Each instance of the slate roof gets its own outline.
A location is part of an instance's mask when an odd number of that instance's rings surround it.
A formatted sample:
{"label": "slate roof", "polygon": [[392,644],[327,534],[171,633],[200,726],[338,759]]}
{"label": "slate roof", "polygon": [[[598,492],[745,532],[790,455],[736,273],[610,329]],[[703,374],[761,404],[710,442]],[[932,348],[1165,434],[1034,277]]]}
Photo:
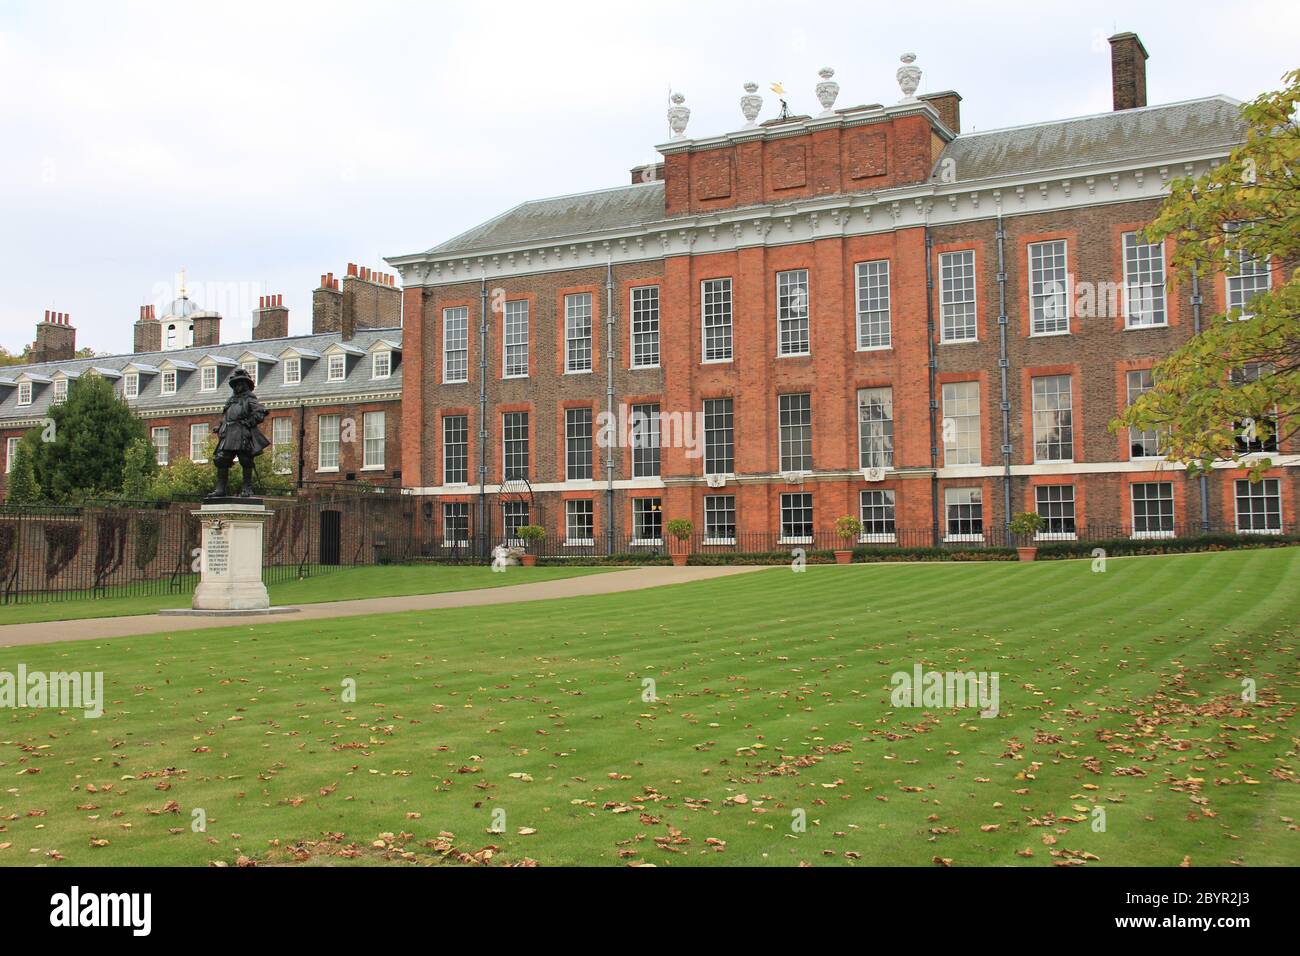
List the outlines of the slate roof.
{"label": "slate roof", "polygon": [[501,215],[428,250],[430,254],[442,254],[542,240],[555,240],[661,220],[666,216],[662,181],[632,185],[525,202]]}
{"label": "slate roof", "polygon": [[[1060,169],[1158,157],[1172,153],[1225,152],[1245,138],[1245,125],[1239,114],[1240,102],[1218,95],[1201,99],[996,130],[961,134],[948,144],[935,168],[936,181],[943,159],[953,159],[958,183],[1030,175]],[[571,239],[605,231],[625,230],[666,219],[662,181],[651,182],[526,202],[425,252],[431,256],[447,256],[518,245]]]}
{"label": "slate roof", "polygon": [[1246,125],[1240,115],[1240,103],[1223,95],[1208,98],[1005,129],[959,135],[945,149],[940,160],[952,159],[958,182],[1025,175],[1067,168],[1142,159],[1175,153],[1227,151],[1245,139]]}
{"label": "slate roof", "polygon": [[[287,348],[296,347],[320,353],[342,339],[338,332],[230,343],[160,352],[107,356],[6,367],[3,378],[15,380],[25,372],[48,377],[61,370],[77,375],[93,368],[121,371],[131,364],[156,366],[170,359],[196,364],[209,355],[234,362],[250,351],[277,357]],[[372,380],[370,356],[350,357],[344,381],[327,382],[327,358],[302,361],[302,383],[285,387],[279,364],[261,366],[256,394],[263,403],[295,403],[341,396],[401,391],[402,365],[399,352],[394,354],[390,377]],[[127,400],[132,407],[144,413],[222,405],[230,394],[225,380],[231,369],[220,366],[217,391],[200,391],[201,371],[179,372],[176,394],[161,395],[161,373],[140,376],[140,397]],[[17,406],[18,388],[0,385],[0,428],[8,421],[25,421],[44,417],[53,395],[53,384],[34,387],[32,405]],[[401,343],[401,328],[358,330],[347,344],[365,350],[380,339]],[[122,394],[124,379],[111,379],[118,394]]]}

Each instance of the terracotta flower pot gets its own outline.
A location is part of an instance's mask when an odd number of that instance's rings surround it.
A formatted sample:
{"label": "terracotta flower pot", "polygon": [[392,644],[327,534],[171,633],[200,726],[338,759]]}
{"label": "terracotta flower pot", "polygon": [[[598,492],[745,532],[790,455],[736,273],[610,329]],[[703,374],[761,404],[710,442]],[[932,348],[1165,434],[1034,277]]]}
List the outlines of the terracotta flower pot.
{"label": "terracotta flower pot", "polygon": [[526,553],[521,556],[521,562],[523,567],[532,567],[536,565],[538,555]]}
{"label": "terracotta flower pot", "polygon": [[1020,561],[1034,561],[1036,558],[1037,547],[1029,546],[1031,547],[1018,547],[1016,548]]}
{"label": "terracotta flower pot", "polygon": [[853,554],[852,550],[835,550],[834,553],[837,564],[846,565],[851,563]]}
{"label": "terracotta flower pot", "polygon": [[685,566],[687,563],[688,554],[684,553],[674,553],[670,555],[674,566]]}

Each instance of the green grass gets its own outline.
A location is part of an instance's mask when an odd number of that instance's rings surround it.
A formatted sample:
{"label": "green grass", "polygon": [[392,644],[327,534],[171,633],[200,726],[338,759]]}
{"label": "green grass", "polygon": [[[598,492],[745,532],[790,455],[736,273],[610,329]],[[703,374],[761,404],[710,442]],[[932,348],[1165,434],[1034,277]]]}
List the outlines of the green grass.
{"label": "green grass", "polygon": [[[1299,548],[1277,550],[1111,560],[1105,573],[1091,573],[1089,563],[814,566],[801,575],[782,569],[623,595],[329,621],[266,624],[138,638],[0,650],[0,668],[104,670],[110,702],[101,720],[50,710],[1,712],[0,864],[204,864],[218,862],[424,862],[498,846],[493,862],[720,864],[1050,865],[1086,853],[1105,865],[1295,865],[1300,862],[1300,759],[1297,754]],[[919,661],[927,668],[1000,672],[1000,714],[993,720],[959,709],[891,709],[890,677]],[[1241,703],[1243,678],[1257,682],[1257,704]],[[190,831],[194,807],[207,811],[207,833]],[[487,833],[496,809],[505,811],[505,834]],[[657,682],[657,703],[640,699],[645,678]],[[1106,809],[1105,832],[1091,829],[1093,807]],[[340,697],[346,679],[356,680],[355,704]],[[806,813],[807,832],[791,831],[795,810]]]}
{"label": "green grass", "polygon": [[[269,585],[268,590],[272,604],[285,605],[444,592],[513,585],[604,572],[612,568],[584,567],[511,568],[507,573],[492,573],[489,567],[474,565],[430,565],[373,566],[318,572],[311,577]],[[183,594],[74,599],[44,603],[0,605],[0,625],[134,615],[156,613],[159,609],[190,607],[192,588]]]}

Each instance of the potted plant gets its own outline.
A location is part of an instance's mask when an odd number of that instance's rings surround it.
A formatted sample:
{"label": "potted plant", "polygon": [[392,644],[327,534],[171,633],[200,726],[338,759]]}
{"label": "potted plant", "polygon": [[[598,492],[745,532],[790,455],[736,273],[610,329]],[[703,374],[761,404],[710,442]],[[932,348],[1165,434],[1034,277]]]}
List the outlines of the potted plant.
{"label": "potted plant", "polygon": [[1032,544],[1037,534],[1042,531],[1045,524],[1044,518],[1036,512],[1020,512],[1015,515],[1010,524],[1010,530],[1017,540],[1028,540],[1030,544],[1022,546],[1018,544],[1016,550],[1021,561],[1033,561],[1036,557],[1037,547]]}
{"label": "potted plant", "polygon": [[672,548],[671,555],[673,564],[677,566],[684,566],[687,562],[688,554],[686,545],[693,532],[693,524],[689,519],[671,519],[665,524],[665,529],[668,533],[677,543],[676,547]]}
{"label": "potted plant", "polygon": [[530,567],[536,565],[537,555],[531,551],[535,544],[545,538],[546,534],[545,528],[535,525],[522,525],[517,528],[515,533],[524,543],[524,551],[520,558],[523,566]]}
{"label": "potted plant", "polygon": [[837,564],[847,564],[851,563],[853,553],[851,545],[861,536],[863,528],[862,522],[856,517],[851,515],[844,515],[837,519],[834,526],[836,534],[849,546],[843,549],[835,549],[834,553]]}

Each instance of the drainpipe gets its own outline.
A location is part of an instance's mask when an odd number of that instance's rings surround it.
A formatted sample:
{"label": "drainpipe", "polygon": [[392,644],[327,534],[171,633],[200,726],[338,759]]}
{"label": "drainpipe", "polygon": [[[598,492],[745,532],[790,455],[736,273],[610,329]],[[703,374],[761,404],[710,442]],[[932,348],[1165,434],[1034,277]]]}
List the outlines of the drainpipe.
{"label": "drainpipe", "polygon": [[1005,230],[1003,224],[1001,206],[999,202],[996,223],[996,238],[998,265],[997,279],[999,294],[999,312],[998,316],[999,338],[1000,407],[1002,419],[1003,496],[1004,530],[1007,542],[1011,540],[1010,526],[1012,513],[1012,479],[1011,462],[1012,448],[1010,436],[1010,410],[1008,376],[1009,363],[1007,349],[1008,335],[1007,297],[1006,292],[1007,276],[1004,253]]}
{"label": "drainpipe", "polygon": [[[1200,292],[1199,273],[1198,266],[1193,262],[1191,276],[1191,291],[1190,302],[1192,309],[1194,334],[1200,334],[1202,321],[1202,297]],[[1208,533],[1210,529],[1208,477],[1203,471],[1198,478],[1201,515],[1201,528],[1203,533]]]}
{"label": "drainpipe", "polygon": [[481,279],[480,307],[479,412],[479,466],[478,470],[479,486],[476,538],[480,541],[479,552],[482,557],[488,554],[488,538],[486,492],[487,465],[486,460],[486,447],[488,438],[487,421],[487,378],[489,366],[487,352],[488,328],[488,291],[485,273]]}
{"label": "drainpipe", "polygon": [[924,227],[925,266],[927,299],[926,304],[927,326],[928,374],[931,478],[930,483],[932,527],[932,544],[936,547],[941,546],[940,525],[938,467],[938,439],[936,418],[939,408],[936,392],[937,369],[936,334],[933,310],[933,281],[932,258],[933,240],[928,223]]}
{"label": "drainpipe", "polygon": [[[606,348],[607,382],[606,388],[607,412],[611,423],[615,422],[614,413],[615,383],[614,385],[615,323],[614,287],[612,271],[612,258],[607,263],[606,292]],[[606,535],[607,541],[606,554],[612,554],[614,549],[615,536],[615,506],[614,483],[615,466],[614,455],[618,442],[610,443],[606,451],[606,504],[607,524]]]}
{"label": "drainpipe", "polygon": [[304,482],[305,454],[305,436],[306,432],[305,417],[305,405],[300,404],[298,411],[299,424],[298,435],[297,489],[302,490]]}

